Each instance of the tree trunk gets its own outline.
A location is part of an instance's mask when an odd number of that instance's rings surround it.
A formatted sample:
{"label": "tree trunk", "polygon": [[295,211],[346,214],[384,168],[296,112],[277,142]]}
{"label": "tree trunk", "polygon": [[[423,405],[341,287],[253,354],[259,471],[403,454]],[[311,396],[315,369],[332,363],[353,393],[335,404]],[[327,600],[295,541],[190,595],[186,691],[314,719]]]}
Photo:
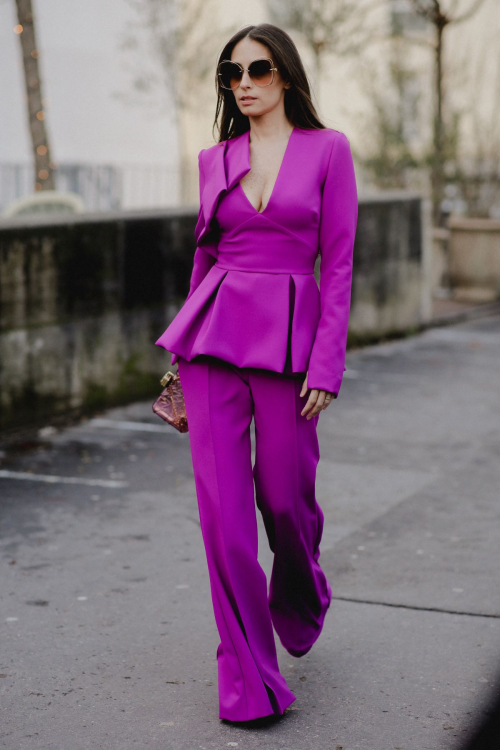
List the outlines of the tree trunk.
{"label": "tree trunk", "polygon": [[36,43],[34,20],[32,8],[32,0],[16,0],[17,12],[19,24],[18,31],[22,50],[30,133],[34,158],[35,174],[35,190],[51,190],[55,188],[54,171],[54,166],[51,160],[50,151],[46,128],[38,60],[39,55]]}
{"label": "tree trunk", "polygon": [[435,104],[434,129],[434,157],[432,167],[432,177],[433,217],[435,225],[439,227],[440,221],[440,207],[443,197],[444,173],[444,156],[443,152],[444,148],[443,97],[443,34],[444,26],[440,24],[436,24],[435,29],[436,29],[435,94],[436,99]]}

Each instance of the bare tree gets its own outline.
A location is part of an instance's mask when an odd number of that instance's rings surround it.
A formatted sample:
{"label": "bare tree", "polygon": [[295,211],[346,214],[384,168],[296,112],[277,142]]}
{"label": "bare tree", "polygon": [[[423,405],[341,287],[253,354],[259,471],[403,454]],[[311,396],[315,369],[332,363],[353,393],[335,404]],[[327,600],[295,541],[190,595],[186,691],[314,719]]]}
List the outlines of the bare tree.
{"label": "bare tree", "polygon": [[379,86],[374,82],[373,67],[369,61],[361,61],[358,72],[358,84],[371,106],[369,117],[359,116],[364,153],[360,160],[365,170],[371,173],[373,184],[380,189],[402,189],[415,188],[415,180],[419,179],[421,172],[420,168],[425,166],[425,157],[418,152],[418,113],[421,94],[419,90],[417,73],[408,65],[406,51],[401,39],[396,37],[392,39],[389,51],[388,68],[389,79]]}
{"label": "bare tree", "polygon": [[[483,54],[475,71],[472,86],[478,101],[488,101],[490,106],[486,112],[484,108],[472,107],[466,114],[471,126],[471,135],[468,139],[468,147],[463,153],[459,151],[454,161],[446,160],[446,175],[452,197],[465,207],[469,216],[500,218],[500,56],[495,59],[496,67],[493,79],[486,71],[490,64],[489,48],[497,48],[500,44],[500,35],[498,31],[490,40],[490,45],[484,45]],[[470,55],[464,50],[468,70],[470,74]]]}
{"label": "bare tree", "polygon": [[438,225],[441,221],[441,203],[443,199],[444,180],[444,162],[446,118],[445,110],[443,57],[444,45],[444,30],[451,25],[462,23],[470,19],[479,9],[485,0],[471,0],[471,4],[467,10],[461,13],[456,12],[461,0],[449,0],[446,8],[444,0],[410,0],[416,14],[422,16],[434,26],[434,39],[433,46],[435,62],[434,66],[434,85],[435,97],[433,131],[433,156],[431,168],[432,197],[434,222]]}
{"label": "bare tree", "polygon": [[[190,0],[183,2],[176,0],[127,0],[135,12],[138,21],[127,29],[121,47],[133,58],[132,80],[133,102],[150,106],[153,111],[167,112],[174,124],[179,148],[181,183],[180,188],[181,200],[185,200],[190,194],[189,166],[187,159],[188,148],[185,142],[184,115],[188,112],[196,113],[203,110],[204,103],[200,99],[202,92],[201,85],[211,76],[215,79],[215,67],[218,51],[223,39],[236,31],[234,27],[217,27],[217,35],[213,30],[213,18],[216,0]],[[125,101],[132,101],[129,94],[119,96]]]}
{"label": "bare tree", "polygon": [[34,159],[35,171],[35,190],[53,190],[55,185],[54,174],[54,164],[52,163],[46,125],[46,118],[39,67],[39,51],[36,44],[35,23],[32,6],[32,0],[16,0],[18,25],[15,30],[19,37],[21,46],[23,62],[30,133]]}
{"label": "bare tree", "polygon": [[351,0],[297,0],[268,0],[267,4],[271,22],[300,32],[314,55],[314,85],[318,104],[320,104],[320,85],[323,75],[323,62],[325,55],[334,53],[339,58],[360,55],[373,40],[373,29],[370,29],[368,22],[370,14],[375,10],[386,7],[388,0],[359,0],[355,3]]}

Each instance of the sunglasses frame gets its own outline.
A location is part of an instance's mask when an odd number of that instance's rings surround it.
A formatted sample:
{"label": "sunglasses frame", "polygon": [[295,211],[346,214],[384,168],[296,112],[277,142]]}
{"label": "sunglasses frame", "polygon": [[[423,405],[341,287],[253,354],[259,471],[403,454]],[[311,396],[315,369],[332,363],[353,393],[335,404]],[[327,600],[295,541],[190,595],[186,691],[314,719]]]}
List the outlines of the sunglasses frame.
{"label": "sunglasses frame", "polygon": [[[225,62],[230,63],[239,67],[241,71],[242,77],[244,72],[248,72],[250,77],[255,84],[257,86],[261,88],[271,85],[274,81],[274,71],[278,70],[274,65],[273,59],[269,58],[257,58],[250,63],[250,67],[254,62],[258,62],[264,60],[268,60],[271,64],[271,68],[272,78],[270,84],[265,84],[261,86],[252,78],[249,68],[245,68],[238,63],[234,61],[230,60],[224,60],[220,61],[218,68],[220,69],[221,64]],[[241,83],[242,78],[236,87],[233,88],[224,86],[221,82],[222,73],[218,72],[219,86],[224,89],[234,91]]]}

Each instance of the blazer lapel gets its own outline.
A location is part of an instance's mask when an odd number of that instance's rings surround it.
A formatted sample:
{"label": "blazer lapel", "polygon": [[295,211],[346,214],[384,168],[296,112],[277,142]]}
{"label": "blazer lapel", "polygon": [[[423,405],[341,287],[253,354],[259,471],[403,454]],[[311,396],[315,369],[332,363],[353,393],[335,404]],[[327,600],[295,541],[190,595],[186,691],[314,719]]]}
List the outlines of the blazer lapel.
{"label": "blazer lapel", "polygon": [[210,225],[218,204],[219,199],[222,193],[231,189],[250,169],[249,130],[236,137],[219,143],[204,151],[202,155],[204,176],[205,180],[201,196],[201,210],[195,230],[195,238],[198,245],[210,230]]}

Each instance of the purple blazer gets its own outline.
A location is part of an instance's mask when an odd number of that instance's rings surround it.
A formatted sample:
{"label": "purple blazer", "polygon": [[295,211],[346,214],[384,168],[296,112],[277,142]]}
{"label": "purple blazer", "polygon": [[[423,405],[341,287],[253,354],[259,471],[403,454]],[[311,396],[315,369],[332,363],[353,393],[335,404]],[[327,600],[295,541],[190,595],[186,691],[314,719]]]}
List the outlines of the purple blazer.
{"label": "purple blazer", "polygon": [[[210,354],[241,367],[259,367],[283,373],[290,334],[292,372],[308,372],[307,388],[323,389],[338,394],[344,373],[351,291],[353,250],[358,214],[358,202],[354,167],[349,142],[344,133],[330,129],[303,129],[294,127],[269,202],[260,214],[250,203],[239,185],[248,213],[232,231],[213,232],[219,200],[225,192],[231,190],[250,169],[249,131],[201,151],[199,155],[200,209],[195,230],[196,248],[189,292],[184,304],[156,344],[173,353],[172,364],[181,356],[188,361],[199,354]],[[321,256],[319,289],[313,272],[318,252]]]}

